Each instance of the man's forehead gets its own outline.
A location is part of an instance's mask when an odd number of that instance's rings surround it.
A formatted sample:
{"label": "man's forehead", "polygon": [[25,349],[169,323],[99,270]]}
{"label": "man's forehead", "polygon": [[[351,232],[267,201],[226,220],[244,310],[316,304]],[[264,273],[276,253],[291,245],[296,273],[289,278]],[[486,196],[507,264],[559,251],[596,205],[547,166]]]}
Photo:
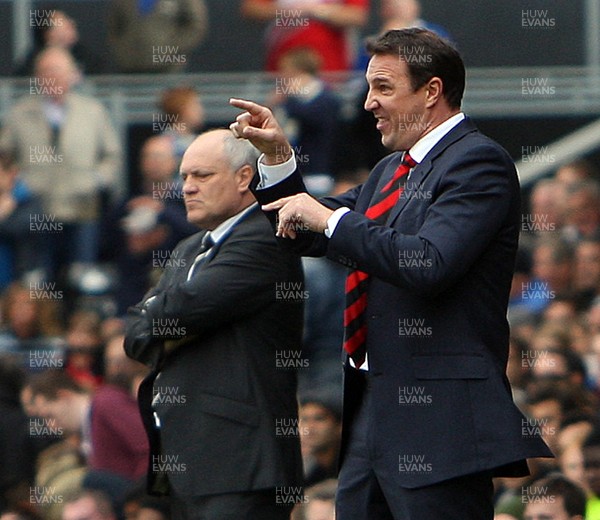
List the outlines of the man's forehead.
{"label": "man's forehead", "polygon": [[391,77],[397,77],[407,74],[406,65],[398,56],[385,54],[386,55],[374,55],[369,62],[365,76],[366,76],[367,80],[373,81],[389,79]]}

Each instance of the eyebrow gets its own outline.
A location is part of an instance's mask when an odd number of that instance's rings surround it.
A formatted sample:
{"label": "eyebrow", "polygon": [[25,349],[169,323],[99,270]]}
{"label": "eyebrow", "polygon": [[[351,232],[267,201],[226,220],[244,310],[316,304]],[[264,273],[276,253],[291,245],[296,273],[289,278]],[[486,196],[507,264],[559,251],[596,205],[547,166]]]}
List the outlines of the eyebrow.
{"label": "eyebrow", "polygon": [[[387,76],[378,75],[371,78],[371,83],[374,84],[382,83],[386,82],[391,83],[393,82],[392,78],[388,76]],[[369,82],[369,78],[366,78],[368,83]]]}
{"label": "eyebrow", "polygon": [[211,175],[217,173],[216,171],[208,170],[194,169],[187,172],[180,171],[179,174],[180,176],[189,175],[193,175],[206,176]]}

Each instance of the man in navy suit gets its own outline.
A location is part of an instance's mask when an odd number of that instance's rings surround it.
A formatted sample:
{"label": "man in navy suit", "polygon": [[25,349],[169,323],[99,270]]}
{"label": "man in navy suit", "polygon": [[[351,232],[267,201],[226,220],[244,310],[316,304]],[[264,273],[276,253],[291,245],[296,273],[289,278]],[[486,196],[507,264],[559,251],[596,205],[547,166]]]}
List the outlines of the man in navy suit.
{"label": "man in navy suit", "polygon": [[368,44],[371,57],[366,75],[369,88],[364,108],[375,115],[384,146],[394,151],[375,166],[366,183],[342,195],[317,201],[305,192],[288,142],[269,109],[248,101],[231,100],[231,104],[246,111],[230,126],[236,135],[247,138],[262,152],[254,192],[283,241],[300,254],[324,255],[351,268],[347,283],[343,436],[336,519],[341,520],[375,519],[430,520],[492,520],[492,477],[527,475],[526,457],[553,456],[533,427],[514,406],[506,373],[509,331],[506,312],[518,239],[520,216],[520,190],[513,161],[498,144],[481,134],[460,109],[465,82],[464,63],[456,50],[436,35],[424,29],[391,30]]}

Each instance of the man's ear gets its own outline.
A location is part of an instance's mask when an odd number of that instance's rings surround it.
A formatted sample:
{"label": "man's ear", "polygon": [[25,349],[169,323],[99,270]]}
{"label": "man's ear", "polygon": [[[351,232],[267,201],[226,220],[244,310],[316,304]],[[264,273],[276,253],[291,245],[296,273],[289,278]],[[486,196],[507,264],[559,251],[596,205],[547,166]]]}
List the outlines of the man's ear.
{"label": "man's ear", "polygon": [[240,192],[245,192],[249,190],[249,186],[254,176],[254,170],[250,165],[246,164],[238,169],[235,174],[237,178],[238,186]]}
{"label": "man's ear", "polygon": [[426,107],[431,108],[442,99],[443,95],[443,84],[442,80],[438,77],[433,76],[428,82],[425,89],[426,97]]}

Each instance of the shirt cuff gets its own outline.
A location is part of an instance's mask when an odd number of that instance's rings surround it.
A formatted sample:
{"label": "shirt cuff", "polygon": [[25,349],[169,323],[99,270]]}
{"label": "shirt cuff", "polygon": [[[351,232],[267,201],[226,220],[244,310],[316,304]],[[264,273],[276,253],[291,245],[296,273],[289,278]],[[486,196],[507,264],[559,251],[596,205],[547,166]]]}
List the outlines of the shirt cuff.
{"label": "shirt cuff", "polygon": [[328,218],[327,222],[327,226],[324,231],[324,233],[327,238],[331,238],[338,224],[342,217],[350,211],[350,209],[346,207],[342,207],[334,211],[332,215]]}
{"label": "shirt cuff", "polygon": [[263,189],[275,185],[291,175],[296,169],[296,163],[295,156],[292,152],[292,156],[286,162],[275,165],[267,165],[263,163],[264,153],[260,156],[257,163],[260,180],[258,188]]}

